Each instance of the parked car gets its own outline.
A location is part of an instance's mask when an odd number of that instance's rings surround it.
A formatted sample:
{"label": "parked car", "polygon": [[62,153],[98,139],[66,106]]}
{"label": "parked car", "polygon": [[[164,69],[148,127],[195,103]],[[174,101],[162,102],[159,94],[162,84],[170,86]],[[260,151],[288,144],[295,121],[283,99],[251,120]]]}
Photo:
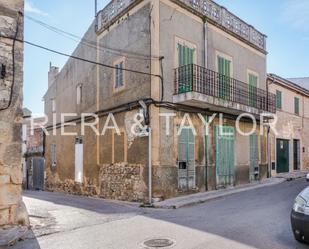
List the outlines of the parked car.
{"label": "parked car", "polygon": [[306,181],[309,182],[309,172],[306,176]]}
{"label": "parked car", "polygon": [[296,197],[291,214],[291,224],[295,239],[300,242],[309,242],[309,187],[307,187]]}

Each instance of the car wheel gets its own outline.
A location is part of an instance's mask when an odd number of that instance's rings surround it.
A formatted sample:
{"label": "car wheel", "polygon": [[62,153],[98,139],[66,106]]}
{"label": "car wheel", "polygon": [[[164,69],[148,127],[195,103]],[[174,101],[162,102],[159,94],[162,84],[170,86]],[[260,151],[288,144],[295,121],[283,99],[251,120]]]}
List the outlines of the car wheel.
{"label": "car wheel", "polygon": [[304,243],[303,236],[299,233],[294,232],[294,236],[297,241],[301,243]]}

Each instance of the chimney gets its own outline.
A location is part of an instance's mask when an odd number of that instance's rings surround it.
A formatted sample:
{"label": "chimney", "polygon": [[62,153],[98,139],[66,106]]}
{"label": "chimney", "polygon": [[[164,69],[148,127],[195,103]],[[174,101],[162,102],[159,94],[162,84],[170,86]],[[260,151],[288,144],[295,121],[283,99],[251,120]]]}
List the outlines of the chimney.
{"label": "chimney", "polygon": [[48,74],[48,87],[50,87],[54,82],[58,73],[59,73],[59,68],[51,65],[53,64],[50,62],[50,66]]}

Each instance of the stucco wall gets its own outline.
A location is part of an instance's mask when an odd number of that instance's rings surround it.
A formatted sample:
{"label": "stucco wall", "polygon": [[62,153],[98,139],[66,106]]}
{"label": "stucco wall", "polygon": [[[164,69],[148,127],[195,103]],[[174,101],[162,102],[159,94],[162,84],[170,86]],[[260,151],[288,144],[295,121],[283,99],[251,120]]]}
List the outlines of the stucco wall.
{"label": "stucco wall", "polygon": [[[150,39],[150,26],[149,19],[151,8],[150,4],[147,4],[137,11],[131,14],[126,15],[113,26],[98,36],[99,46],[116,49],[117,51],[108,50],[108,49],[99,50],[98,55],[99,61],[109,65],[112,65],[120,59],[124,59],[124,68],[141,72],[150,73],[151,60],[150,59],[150,48],[151,44]],[[150,97],[150,76],[126,71],[124,71],[124,88],[118,92],[114,90],[114,69],[99,68],[99,108],[104,109],[109,108],[136,100]],[[117,52],[120,50],[125,52]]]}
{"label": "stucco wall", "polygon": [[[266,55],[258,51],[241,41],[235,38],[211,24],[207,23],[206,34],[206,42],[204,39],[203,29],[204,25],[202,19],[196,16],[190,12],[169,1],[162,1],[160,4],[160,55],[165,57],[163,61],[165,85],[165,99],[171,102],[174,91],[174,70],[177,66],[177,60],[176,39],[179,38],[190,43],[196,47],[196,63],[201,66],[205,67],[214,71],[218,71],[217,66],[217,58],[218,52],[232,58],[232,77],[243,82],[248,83],[248,69],[258,74],[258,87],[266,90]],[[204,65],[204,59],[206,52],[206,65]],[[205,53],[205,41],[207,45]]]}
{"label": "stucco wall", "polygon": [[[278,120],[275,127],[278,134],[276,136],[275,132],[272,132],[271,137],[271,144],[272,152],[271,158],[272,162],[276,163],[276,139],[284,139],[289,140],[289,166],[290,171],[293,171],[293,139],[300,140],[301,170],[305,170],[309,168],[309,144],[308,140],[309,128],[309,97],[294,90],[288,87],[274,83],[270,80],[269,88],[270,92],[276,94],[276,90],[282,91],[282,108],[277,110],[276,116]],[[300,114],[296,115],[294,112],[294,97],[298,97],[300,99],[300,103],[299,108]],[[276,174],[276,170],[273,170],[272,174]]]}

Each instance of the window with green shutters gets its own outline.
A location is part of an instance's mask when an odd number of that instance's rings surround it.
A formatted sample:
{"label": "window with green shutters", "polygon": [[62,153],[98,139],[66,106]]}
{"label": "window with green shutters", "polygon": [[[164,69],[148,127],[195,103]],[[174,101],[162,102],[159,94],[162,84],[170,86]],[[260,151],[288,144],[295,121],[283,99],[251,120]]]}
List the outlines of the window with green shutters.
{"label": "window with green shutters", "polygon": [[223,99],[227,99],[227,101],[230,97],[230,86],[231,68],[231,61],[220,56],[218,56],[218,73],[220,74],[219,77],[219,97]]}
{"label": "window with green shutters", "polygon": [[299,104],[300,102],[298,97],[295,97],[294,100],[294,113],[298,115],[299,115],[300,111],[299,110]]}
{"label": "window with green shutters", "polygon": [[278,90],[276,90],[276,108],[278,109],[282,109],[282,92]]}
{"label": "window with green shutters", "polygon": [[179,44],[179,42],[177,46],[178,54],[178,62],[180,74],[179,87],[179,93],[190,92],[193,90],[193,81],[192,77],[193,71],[192,67],[186,65],[193,65],[194,58],[194,54],[195,50],[185,45]]}
{"label": "window with green shutters", "polygon": [[256,75],[249,73],[248,77],[249,79],[249,105],[253,107],[257,107],[257,93],[258,77]]}

